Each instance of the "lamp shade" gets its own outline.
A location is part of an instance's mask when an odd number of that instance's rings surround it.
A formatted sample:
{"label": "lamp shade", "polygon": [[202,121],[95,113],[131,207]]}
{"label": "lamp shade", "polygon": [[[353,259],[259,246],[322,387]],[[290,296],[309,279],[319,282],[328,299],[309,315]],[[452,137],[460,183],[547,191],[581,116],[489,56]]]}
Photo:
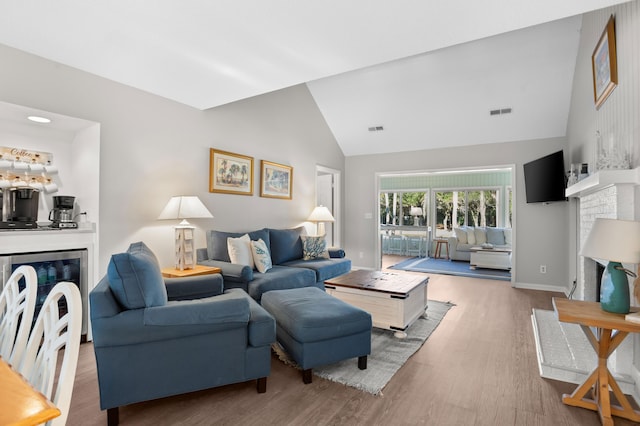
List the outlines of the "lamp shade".
{"label": "lamp shade", "polygon": [[158,219],[179,219],[202,218],[213,218],[213,216],[210,212],[199,199],[197,196],[174,196],[169,201],[158,217]]}
{"label": "lamp shade", "polygon": [[317,206],[312,212],[310,216],[308,217],[308,221],[315,222],[334,222],[335,220],[328,208],[324,206]]}
{"label": "lamp shade", "polygon": [[413,216],[421,216],[423,213],[423,211],[421,207],[411,207],[410,210],[410,215]]}
{"label": "lamp shade", "polygon": [[580,255],[597,259],[633,264],[640,263],[640,222],[623,220],[597,218],[594,223],[592,228],[582,249]]}

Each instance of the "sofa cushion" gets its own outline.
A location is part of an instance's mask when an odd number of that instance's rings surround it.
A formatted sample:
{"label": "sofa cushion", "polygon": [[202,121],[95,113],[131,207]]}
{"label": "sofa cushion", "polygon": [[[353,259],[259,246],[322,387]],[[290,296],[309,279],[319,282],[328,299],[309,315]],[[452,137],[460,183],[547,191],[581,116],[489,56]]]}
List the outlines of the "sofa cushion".
{"label": "sofa cushion", "polygon": [[505,228],[504,230],[504,234],[505,244],[511,246],[512,244],[512,229],[510,228]]}
{"label": "sofa cushion", "polygon": [[327,249],[327,245],[326,241],[325,236],[313,236],[301,235],[300,237],[302,241],[303,247],[303,260],[320,259],[329,259],[329,253]]}
{"label": "sofa cushion", "polygon": [[[228,252],[227,238],[238,238],[245,234],[245,232],[239,233],[225,232],[221,231],[209,230],[207,233],[207,255],[210,260],[218,260],[227,262],[231,262]],[[246,233],[252,241],[256,241],[261,238],[269,248],[269,233],[267,229],[262,229]]]}
{"label": "sofa cushion", "polygon": [[468,227],[466,228],[467,234],[467,244],[474,245],[476,244],[475,229],[472,227]]}
{"label": "sofa cushion", "polygon": [[465,229],[461,228],[454,228],[454,232],[459,244],[467,244],[468,239],[467,238],[467,233]]}
{"label": "sofa cushion", "polygon": [[324,281],[334,277],[348,273],[351,269],[351,260],[344,258],[334,258],[330,259],[324,259],[302,260],[300,259],[288,262],[282,265],[283,266],[298,268],[304,268],[313,270],[316,274],[315,281],[318,283],[324,283]]}
{"label": "sofa cushion", "polygon": [[483,244],[487,242],[487,238],[486,229],[482,227],[477,227],[474,229],[475,239],[475,244],[479,245]]}
{"label": "sofa cushion", "polygon": [[166,290],[157,259],[144,243],[139,242],[130,245],[128,252],[112,255],[107,270],[109,285],[119,303],[127,309],[137,309],[146,307],[161,306],[165,305],[168,299]]}
{"label": "sofa cushion", "polygon": [[249,234],[245,234],[242,236],[237,238],[229,237],[227,239],[228,253],[232,264],[246,265],[253,269],[255,265],[254,263]]}
{"label": "sofa cushion", "polygon": [[501,228],[495,228],[489,227],[486,228],[487,238],[487,243],[494,245],[504,245],[505,243],[504,230]]}
{"label": "sofa cushion", "polygon": [[269,250],[265,242],[261,239],[255,241],[251,241],[252,253],[255,265],[259,272],[264,273],[272,268],[272,261]]}
{"label": "sofa cushion", "polygon": [[273,264],[278,265],[291,260],[303,258],[303,248],[302,241],[300,237],[306,229],[302,226],[294,229],[269,229],[271,256]]}

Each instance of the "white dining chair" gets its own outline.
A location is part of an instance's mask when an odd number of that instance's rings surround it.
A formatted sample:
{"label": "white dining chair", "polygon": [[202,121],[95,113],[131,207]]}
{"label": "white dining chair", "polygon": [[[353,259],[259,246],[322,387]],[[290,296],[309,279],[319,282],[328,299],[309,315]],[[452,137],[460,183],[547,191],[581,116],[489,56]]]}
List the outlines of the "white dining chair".
{"label": "white dining chair", "polygon": [[[79,351],[82,323],[82,303],[79,289],[73,282],[60,282],[53,287],[45,300],[29,338],[20,371],[25,378],[59,408],[62,414],[46,424],[53,426],[60,426],[65,425],[69,410],[75,377]],[[55,376],[59,356],[63,348],[64,352],[57,380]],[[54,382],[56,386],[54,391]]]}
{"label": "white dining chair", "polygon": [[[34,316],[37,292],[37,275],[35,270],[32,266],[24,265],[18,267],[11,275],[5,284],[0,295],[0,356],[17,369],[22,360],[27,343]],[[26,285],[21,291],[19,288],[19,282],[23,277]]]}

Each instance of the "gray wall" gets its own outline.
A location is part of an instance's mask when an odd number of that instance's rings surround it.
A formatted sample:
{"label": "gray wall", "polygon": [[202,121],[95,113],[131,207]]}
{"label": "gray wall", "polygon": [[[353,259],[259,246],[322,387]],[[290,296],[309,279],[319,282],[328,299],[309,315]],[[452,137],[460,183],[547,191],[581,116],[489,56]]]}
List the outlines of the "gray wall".
{"label": "gray wall", "polygon": [[[0,100],[101,123],[99,268],[100,274],[104,273],[110,254],[124,250],[132,241],[145,240],[156,253],[162,264],[168,266],[173,263],[173,222],[157,221],[157,216],[172,195],[188,194],[199,196],[216,218],[210,220],[191,220],[198,228],[196,236],[197,246],[204,246],[204,229],[249,230],[261,227],[289,227],[302,224],[315,205],[315,166],[318,164],[344,171],[344,157],[305,85],[301,85],[205,111],[199,110],[10,48],[0,45]],[[209,151],[212,147],[254,157],[254,196],[208,193]],[[259,198],[259,172],[261,159],[294,166],[293,201]]]}
{"label": "gray wall", "polygon": [[[564,202],[545,204],[526,204],[522,164],[567,147],[564,138],[507,143],[379,155],[352,156],[346,158],[345,198],[346,202],[345,247],[357,267],[377,268],[376,239],[378,235],[376,217],[378,202],[375,185],[375,174],[381,172],[434,170],[504,165],[515,165],[515,213],[514,228],[516,260],[515,271],[516,283],[538,286],[565,286],[568,279],[567,255],[568,249],[568,205]],[[539,274],[540,264],[547,265],[547,274]],[[372,219],[365,219],[367,213],[373,213]]]}
{"label": "gray wall", "polygon": [[[581,35],[573,85],[571,105],[567,134],[571,163],[587,162],[591,163],[595,160],[596,130],[600,131],[603,137],[611,135],[628,140],[631,146],[632,169],[640,165],[640,0],[596,11],[583,16]],[[594,106],[591,55],[611,14],[615,15],[618,74],[619,84],[598,111]],[[577,203],[574,199],[571,204],[570,243],[571,274],[576,275],[579,248],[577,244]],[[635,218],[640,221],[640,186],[635,191]]]}

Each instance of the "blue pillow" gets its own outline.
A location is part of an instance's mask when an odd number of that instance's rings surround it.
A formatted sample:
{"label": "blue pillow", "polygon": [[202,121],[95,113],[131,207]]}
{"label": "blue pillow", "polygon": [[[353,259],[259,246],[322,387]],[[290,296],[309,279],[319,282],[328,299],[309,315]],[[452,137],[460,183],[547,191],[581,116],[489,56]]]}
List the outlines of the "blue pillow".
{"label": "blue pillow", "polygon": [[166,305],[168,299],[166,290],[157,259],[144,243],[140,242],[131,245],[126,253],[112,255],[107,271],[109,285],[119,303],[127,309],[138,309],[146,307],[161,306]]}
{"label": "blue pillow", "polygon": [[248,234],[251,240],[256,241],[262,239],[269,248],[269,233],[267,229],[260,229],[260,230],[249,232],[227,232],[211,230],[207,231],[207,251],[208,259],[227,262],[231,262],[228,252],[227,238],[237,238],[241,237],[245,234]]}
{"label": "blue pillow", "polygon": [[496,228],[486,227],[487,238],[487,242],[494,245],[505,245],[504,232],[502,228]]}
{"label": "blue pillow", "polygon": [[[269,229],[270,243],[271,259],[274,265],[282,264],[289,261],[303,258],[303,245],[300,237],[305,229],[302,225],[300,227],[293,229]],[[269,244],[267,241],[267,245],[269,248]]]}

